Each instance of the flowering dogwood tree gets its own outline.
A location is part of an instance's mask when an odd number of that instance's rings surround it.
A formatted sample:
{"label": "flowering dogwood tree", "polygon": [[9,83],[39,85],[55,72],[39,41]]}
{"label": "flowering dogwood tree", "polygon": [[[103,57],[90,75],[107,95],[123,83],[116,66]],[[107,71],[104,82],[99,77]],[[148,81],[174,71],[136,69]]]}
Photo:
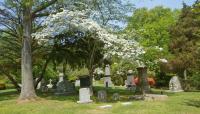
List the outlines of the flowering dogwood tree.
{"label": "flowering dogwood tree", "polygon": [[40,31],[33,34],[31,35],[40,41],[43,42],[48,42],[49,38],[53,38],[58,35],[67,32],[71,30],[76,30],[80,31],[84,33],[90,33],[94,34],[94,38],[95,38],[101,41],[105,44],[104,47],[105,56],[111,56],[113,55],[128,59],[137,59],[137,57],[141,54],[145,52],[143,50],[136,41],[127,39],[125,34],[118,36],[111,33],[107,30],[102,27],[96,22],[90,18],[87,14],[88,11],[84,10],[85,11],[77,11],[79,10],[72,11],[64,9],[63,10],[63,11],[56,14],[53,14],[47,17],[45,21],[43,23],[44,28]]}

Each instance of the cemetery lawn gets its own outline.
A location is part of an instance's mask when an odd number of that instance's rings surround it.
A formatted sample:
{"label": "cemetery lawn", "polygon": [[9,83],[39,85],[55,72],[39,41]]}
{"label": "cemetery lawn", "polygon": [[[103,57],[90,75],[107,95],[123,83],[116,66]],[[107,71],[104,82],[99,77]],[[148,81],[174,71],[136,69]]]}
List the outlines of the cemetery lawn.
{"label": "cemetery lawn", "polygon": [[[200,92],[192,92],[170,93],[163,93],[168,95],[170,97],[165,101],[132,101],[132,105],[125,106],[121,105],[121,102],[126,102],[125,100],[120,102],[97,103],[94,102],[89,104],[77,104],[76,102],[78,99],[78,94],[70,96],[56,96],[53,94],[47,93],[49,94],[44,94],[38,93],[38,95],[41,99],[38,101],[31,102],[27,103],[17,104],[16,100],[18,97],[18,93],[14,90],[10,89],[8,90],[0,90],[0,114],[200,114]],[[117,92],[121,94],[125,99],[129,94],[132,94],[122,89],[119,88],[115,89],[110,89],[108,90],[110,94]],[[100,109],[99,106],[106,105],[110,103],[113,107],[109,109]],[[95,90],[100,89],[98,86]],[[95,100],[95,98],[92,99]]]}

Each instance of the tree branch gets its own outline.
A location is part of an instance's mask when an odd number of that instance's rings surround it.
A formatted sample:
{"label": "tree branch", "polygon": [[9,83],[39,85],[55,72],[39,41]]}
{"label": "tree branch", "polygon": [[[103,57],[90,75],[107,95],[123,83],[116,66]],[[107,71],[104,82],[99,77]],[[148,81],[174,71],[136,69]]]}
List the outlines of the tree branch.
{"label": "tree branch", "polygon": [[[32,13],[34,15],[37,15],[35,14],[45,9],[58,1],[59,0],[50,0],[52,1],[42,3],[42,4],[35,9]],[[34,17],[35,17],[36,16],[34,16]]]}

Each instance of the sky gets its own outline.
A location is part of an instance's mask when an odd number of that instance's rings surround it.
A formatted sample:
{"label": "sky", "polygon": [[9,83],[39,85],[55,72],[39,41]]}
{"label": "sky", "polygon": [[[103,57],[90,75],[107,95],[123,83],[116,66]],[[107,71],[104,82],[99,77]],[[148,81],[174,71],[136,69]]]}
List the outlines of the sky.
{"label": "sky", "polygon": [[[151,8],[152,8],[159,5],[159,6],[161,5],[165,7],[168,7],[174,9],[181,9],[182,7],[182,3],[184,2],[189,5],[191,5],[197,0],[128,0],[134,3],[137,9],[138,8],[144,7]],[[0,0],[0,2],[2,2],[5,0]]]}
{"label": "sky", "polygon": [[197,0],[129,0],[131,1],[135,4],[136,8],[146,7],[148,8],[152,8],[159,5],[159,6],[161,5],[165,7],[168,7],[174,9],[180,9],[182,8],[182,4],[184,1],[187,5],[191,5]]}

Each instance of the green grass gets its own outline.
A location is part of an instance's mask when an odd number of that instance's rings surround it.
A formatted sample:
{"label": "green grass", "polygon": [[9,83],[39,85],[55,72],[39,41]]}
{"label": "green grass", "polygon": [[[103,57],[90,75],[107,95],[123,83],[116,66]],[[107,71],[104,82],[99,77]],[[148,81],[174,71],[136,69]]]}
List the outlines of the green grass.
{"label": "green grass", "polygon": [[[51,93],[38,93],[39,97],[43,98],[42,99],[38,101],[20,104],[16,104],[16,100],[18,97],[18,95],[16,91],[12,90],[3,90],[5,91],[0,90],[0,114],[200,114],[200,92],[192,92],[170,93],[165,93],[170,97],[165,101],[132,101],[132,105],[126,106],[121,105],[121,102],[124,102],[128,100],[127,97],[133,93],[131,93],[121,88],[116,88],[114,89],[108,89],[109,94],[116,93],[114,92],[119,92],[123,97],[122,101],[118,102],[107,101],[109,102],[107,103],[102,103],[96,102],[94,96],[93,99],[95,102],[88,104],[77,104],[76,102],[78,99],[78,94],[73,95],[69,96],[56,96]],[[109,104],[113,105],[113,107],[109,109],[101,109],[97,106],[106,105],[104,104]],[[102,89],[101,87],[97,87],[96,86],[95,91]],[[153,92],[157,93],[160,91],[155,91]],[[96,92],[95,95],[96,97]]]}

